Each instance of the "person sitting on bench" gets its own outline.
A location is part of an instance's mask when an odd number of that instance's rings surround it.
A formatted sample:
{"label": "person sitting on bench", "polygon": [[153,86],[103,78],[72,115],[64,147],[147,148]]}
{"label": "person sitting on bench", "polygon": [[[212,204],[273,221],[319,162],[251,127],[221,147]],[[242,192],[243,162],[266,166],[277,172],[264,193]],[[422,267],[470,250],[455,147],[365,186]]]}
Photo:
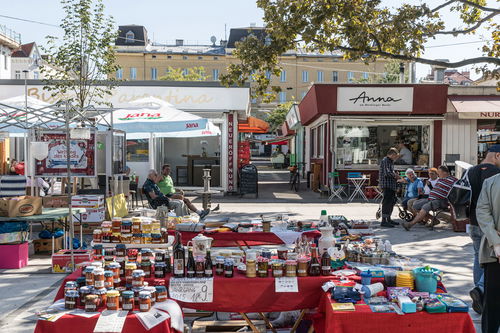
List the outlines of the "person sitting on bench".
{"label": "person sitting on bench", "polygon": [[143,191],[150,205],[154,210],[161,206],[166,206],[170,209],[176,210],[185,203],[179,200],[171,200],[165,196],[161,192],[156,182],[158,175],[155,170],[150,170],[148,173],[148,177],[143,185]]}
{"label": "person sitting on bench", "polygon": [[428,198],[417,200],[413,205],[414,212],[418,212],[414,219],[410,222],[406,222],[402,224],[408,232],[412,226],[422,221],[431,210],[435,211],[439,209],[446,209],[448,206],[448,201],[447,197],[453,185],[458,179],[452,176],[451,176],[447,167],[442,165],[438,167],[439,180],[431,191]]}

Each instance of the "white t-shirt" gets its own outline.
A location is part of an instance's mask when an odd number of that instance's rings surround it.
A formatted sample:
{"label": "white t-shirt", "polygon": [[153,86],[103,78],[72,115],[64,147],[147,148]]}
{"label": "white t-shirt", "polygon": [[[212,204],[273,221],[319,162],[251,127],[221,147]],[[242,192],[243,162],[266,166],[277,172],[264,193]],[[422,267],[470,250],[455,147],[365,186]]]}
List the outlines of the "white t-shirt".
{"label": "white t-shirt", "polygon": [[399,160],[405,162],[405,164],[410,165],[412,164],[412,154],[410,150],[407,148],[405,147],[400,150],[400,156]]}
{"label": "white t-shirt", "polygon": [[[431,190],[427,184],[426,184],[424,188],[424,195],[429,195],[431,191]],[[433,180],[429,178],[428,181],[431,183],[432,187],[435,187],[436,183],[438,182],[439,178],[437,178],[434,180]]]}

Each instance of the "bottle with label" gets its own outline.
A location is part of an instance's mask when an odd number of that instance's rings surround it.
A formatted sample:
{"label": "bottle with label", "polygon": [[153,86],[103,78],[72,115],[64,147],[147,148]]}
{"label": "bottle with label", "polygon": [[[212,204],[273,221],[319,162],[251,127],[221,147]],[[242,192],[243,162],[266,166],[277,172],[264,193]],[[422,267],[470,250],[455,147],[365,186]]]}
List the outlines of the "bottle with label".
{"label": "bottle with label", "polygon": [[207,252],[205,260],[205,277],[211,278],[212,276],[213,278],[213,267],[210,250],[207,250]]}
{"label": "bottle with label", "polygon": [[180,232],[176,232],[175,239],[175,243],[173,251],[174,263],[174,277],[184,277],[185,275],[184,269],[185,265],[185,251],[183,246],[182,245],[182,240]]}
{"label": "bottle with label", "polygon": [[321,275],[325,276],[329,276],[331,273],[331,258],[329,254],[327,248],[323,249],[323,253],[321,259]]}
{"label": "bottle with label", "polygon": [[195,276],[195,270],[196,264],[193,255],[192,248],[188,248],[188,258],[186,268],[186,277],[190,278],[194,278]]}
{"label": "bottle with label", "polygon": [[328,219],[327,210],[322,210],[321,213],[319,221],[319,226],[327,226],[328,224]]}
{"label": "bottle with label", "polygon": [[321,273],[321,268],[320,263],[318,259],[318,252],[316,247],[313,243],[311,250],[311,259],[308,271],[308,275],[311,276],[319,276]]}
{"label": "bottle with label", "polygon": [[172,267],[170,253],[168,249],[165,254],[165,274],[170,274],[172,271]]}

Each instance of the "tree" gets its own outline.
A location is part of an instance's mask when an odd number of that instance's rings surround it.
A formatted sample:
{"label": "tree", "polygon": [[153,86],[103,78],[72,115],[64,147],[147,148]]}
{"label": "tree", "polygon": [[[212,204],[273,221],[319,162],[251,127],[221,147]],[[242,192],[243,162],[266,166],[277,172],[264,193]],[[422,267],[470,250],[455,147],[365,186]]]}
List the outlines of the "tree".
{"label": "tree", "polygon": [[[345,59],[362,60],[367,64],[379,58],[390,58],[402,61],[411,61],[448,68],[454,68],[474,64],[483,64],[482,71],[498,78],[500,65],[500,40],[499,25],[492,21],[500,14],[500,8],[489,7],[486,0],[443,0],[442,4],[432,7],[423,0],[415,4],[401,4],[397,9],[383,5],[382,0],[257,0],[258,7],[263,9],[267,36],[259,38],[251,34],[238,44],[234,53],[242,63],[229,65],[227,74],[221,76],[223,84],[244,83],[252,72],[258,87],[255,92],[259,95],[266,91],[270,81],[265,76],[265,72],[269,71],[275,75],[280,74],[279,57],[287,51],[302,47],[319,52],[342,51]],[[484,56],[451,62],[422,58],[426,42],[442,35],[460,36],[475,33],[481,26],[490,29],[493,40],[483,46]],[[460,23],[457,27],[447,29],[443,15],[443,11],[452,12],[458,16]],[[497,66],[494,70],[489,70],[487,64]]]}
{"label": "tree", "polygon": [[273,132],[280,128],[281,126],[284,122],[286,118],[286,116],[289,111],[291,106],[291,105],[295,102],[291,101],[279,105],[273,110],[269,113],[268,117],[265,120],[269,123],[270,127],[268,131]]}
{"label": "tree", "polygon": [[[361,84],[368,83],[400,83],[400,61],[394,60],[385,64],[384,69],[384,73],[375,77],[370,76],[368,79],[364,78],[360,78],[353,81]],[[407,70],[404,74],[404,82],[409,82],[409,76]]]}
{"label": "tree", "polygon": [[65,31],[62,38],[47,35],[47,46],[42,48],[47,53],[46,66],[42,66],[41,70],[45,75],[45,89],[51,91],[53,96],[67,96],[80,110],[91,104],[98,105],[111,105],[104,100],[107,95],[111,95],[116,80],[112,76],[119,68],[115,61],[115,54],[113,43],[116,39],[117,33],[112,17],[105,15],[102,0],[60,0],[66,15],[59,26]]}
{"label": "tree", "polygon": [[207,76],[204,67],[200,66],[201,67],[194,67],[185,69],[177,68],[173,68],[169,66],[167,70],[167,74],[159,78],[160,80],[171,81],[206,81],[208,77]]}

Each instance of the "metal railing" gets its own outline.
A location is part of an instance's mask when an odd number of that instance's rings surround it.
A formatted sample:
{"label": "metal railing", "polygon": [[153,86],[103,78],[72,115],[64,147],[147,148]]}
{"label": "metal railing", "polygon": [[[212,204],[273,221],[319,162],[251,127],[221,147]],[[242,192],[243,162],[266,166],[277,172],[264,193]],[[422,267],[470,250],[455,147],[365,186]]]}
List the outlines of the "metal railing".
{"label": "metal railing", "polygon": [[0,24],[0,35],[3,35],[8,38],[20,44],[21,44],[21,34],[16,32],[4,25]]}

